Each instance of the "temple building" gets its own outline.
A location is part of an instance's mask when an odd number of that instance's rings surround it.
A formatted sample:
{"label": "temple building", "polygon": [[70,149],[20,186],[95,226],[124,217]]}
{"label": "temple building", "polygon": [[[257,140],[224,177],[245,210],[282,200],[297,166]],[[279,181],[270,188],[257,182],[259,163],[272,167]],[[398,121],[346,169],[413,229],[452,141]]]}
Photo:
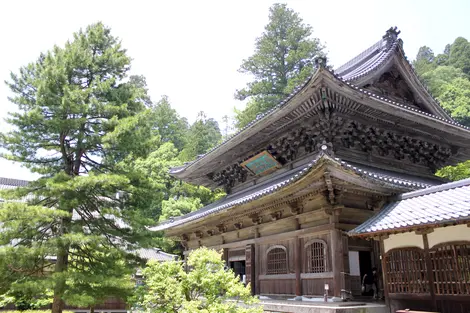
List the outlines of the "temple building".
{"label": "temple building", "polygon": [[349,232],[388,208],[401,197],[446,183],[433,174],[441,167],[470,159],[470,129],[455,122],[433,97],[421,81],[405,56],[402,41],[396,28],[391,28],[377,43],[334,71],[327,66],[325,58],[317,58],[315,73],[283,101],[257,118],[230,138],[197,159],[170,171],[173,176],[187,182],[212,188],[224,188],[227,194],[224,198],[190,214],[169,219],[155,227],[154,231],[164,231],[167,236],[179,239],[188,252],[202,246],[223,249],[226,263],[250,283],[255,295],[323,296],[326,286],[330,296],[343,299],[361,294],[361,277],[374,266],[382,269],[384,245],[392,250],[385,240],[372,240],[365,234],[351,236]]}

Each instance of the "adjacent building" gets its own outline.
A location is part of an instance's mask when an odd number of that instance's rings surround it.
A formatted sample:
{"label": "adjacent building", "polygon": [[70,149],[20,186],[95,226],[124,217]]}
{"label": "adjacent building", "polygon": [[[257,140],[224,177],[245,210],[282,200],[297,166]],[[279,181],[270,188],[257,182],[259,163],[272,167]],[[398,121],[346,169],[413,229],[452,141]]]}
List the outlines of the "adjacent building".
{"label": "adjacent building", "polygon": [[349,233],[355,238],[371,238],[380,242],[382,255],[382,268],[386,298],[393,312],[399,309],[408,308],[440,312],[465,313],[470,311],[470,178],[400,195],[397,200],[389,203],[374,217]]}

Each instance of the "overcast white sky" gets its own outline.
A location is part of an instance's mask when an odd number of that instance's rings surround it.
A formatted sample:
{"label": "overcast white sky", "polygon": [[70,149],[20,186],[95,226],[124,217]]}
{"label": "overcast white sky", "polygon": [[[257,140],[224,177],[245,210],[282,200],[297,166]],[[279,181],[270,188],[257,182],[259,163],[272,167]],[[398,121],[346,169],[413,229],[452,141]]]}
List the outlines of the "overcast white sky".
{"label": "overcast white sky", "polygon": [[[121,38],[124,46],[133,60],[131,73],[145,75],[153,99],[158,100],[161,95],[168,95],[174,108],[182,115],[193,121],[200,110],[205,111],[208,116],[220,120],[223,115],[233,115],[233,107],[243,108],[243,104],[233,99],[234,90],[242,87],[250,79],[237,71],[242,60],[253,53],[255,38],[259,36],[268,20],[268,8],[277,1],[260,0],[206,1],[120,1],[89,0],[73,1],[0,1],[0,34],[1,38],[0,81],[8,79],[10,71],[16,71],[22,66],[36,59],[40,52],[49,50],[55,45],[62,45],[76,31],[100,20],[112,28],[113,34]],[[408,58],[413,59],[420,46],[428,45],[436,52],[441,52],[446,44],[452,42],[458,35],[470,39],[470,0],[417,0],[371,1],[332,0],[324,1],[306,0],[302,1],[286,1],[314,30],[314,35],[326,44],[330,63],[337,67],[379,40],[389,27],[398,25]],[[20,166],[0,159],[0,177],[31,179],[31,174]],[[5,85],[0,83],[0,131],[5,129],[4,116],[14,108],[7,100],[8,91]]]}

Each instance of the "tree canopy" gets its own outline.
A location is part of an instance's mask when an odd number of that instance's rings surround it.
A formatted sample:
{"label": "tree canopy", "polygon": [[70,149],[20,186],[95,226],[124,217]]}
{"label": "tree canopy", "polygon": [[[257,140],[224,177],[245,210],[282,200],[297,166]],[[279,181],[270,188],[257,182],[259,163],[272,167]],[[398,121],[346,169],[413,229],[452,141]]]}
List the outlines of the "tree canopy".
{"label": "tree canopy", "polygon": [[[454,119],[463,125],[470,126],[470,44],[464,37],[459,37],[451,44],[447,45],[442,53],[436,56],[432,50],[426,46],[421,47],[413,64],[419,75],[423,79],[443,108],[447,110]],[[470,177],[470,164],[468,161],[454,166],[448,166],[438,171],[437,175],[447,178],[451,180],[456,180]]]}
{"label": "tree canopy", "polygon": [[242,62],[240,72],[253,75],[254,80],[244,88],[236,91],[235,98],[239,100],[248,99],[246,109],[240,111],[236,110],[237,127],[241,128],[250,122],[259,114],[268,110],[276,105],[291,93],[294,88],[309,77],[313,71],[313,61],[316,56],[324,55],[323,46],[318,38],[312,38],[313,31],[312,27],[304,23],[298,14],[284,4],[274,4],[269,11],[269,21],[262,35],[256,39],[254,54]]}
{"label": "tree canopy", "polygon": [[[27,196],[28,202],[5,202],[1,207],[0,258],[2,262],[0,270],[13,272],[8,279],[2,282],[3,292],[7,294],[17,289],[29,290],[31,285],[43,290],[35,290],[42,295],[53,294],[53,313],[60,313],[65,302],[90,305],[95,301],[104,300],[108,291],[115,294],[128,289],[128,285],[120,283],[131,277],[123,269],[131,264],[122,262],[133,248],[149,243],[154,235],[144,227],[152,222],[142,214],[148,207],[142,205],[145,192],[138,191],[149,186],[147,177],[137,177],[134,168],[128,165],[147,157],[160,140],[154,128],[144,81],[141,77],[128,77],[130,59],[118,38],[112,36],[109,28],[98,22],[74,34],[72,41],[67,42],[63,48],[57,46],[11,76],[7,83],[13,94],[9,101],[17,105],[17,111],[11,113],[7,121],[13,126],[13,130],[0,136],[0,145],[8,151],[4,156],[20,163],[43,176],[26,187],[3,193],[2,199],[23,199]],[[107,277],[105,282],[96,282],[97,277]]]}

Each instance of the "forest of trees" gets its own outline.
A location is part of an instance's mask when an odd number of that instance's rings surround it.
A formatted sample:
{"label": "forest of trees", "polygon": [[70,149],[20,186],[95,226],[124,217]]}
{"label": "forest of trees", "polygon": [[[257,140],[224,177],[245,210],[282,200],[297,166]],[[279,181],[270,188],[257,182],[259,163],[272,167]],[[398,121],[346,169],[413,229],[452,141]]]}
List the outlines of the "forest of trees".
{"label": "forest of trees", "polygon": [[[436,55],[429,47],[425,46],[420,48],[413,64],[419,75],[424,82],[429,88],[434,97],[438,100],[443,108],[458,122],[466,126],[470,126],[470,42],[466,39],[462,37],[457,37],[453,43],[445,46],[442,53]],[[449,166],[442,169],[437,172],[438,175],[451,180],[457,180],[470,177],[470,161],[466,161],[455,166]]]}
{"label": "forest of trees", "polygon": [[[12,73],[7,83],[13,95],[9,100],[19,108],[7,120],[13,127],[12,131],[0,135],[0,147],[7,151],[3,157],[20,163],[42,177],[25,187],[0,193],[0,197],[9,201],[28,198],[28,202],[8,201],[1,205],[0,214],[0,307],[6,303],[25,304],[26,309],[52,303],[53,313],[60,313],[65,304],[94,307],[110,295],[128,296],[132,291],[129,276],[142,261],[131,252],[141,247],[159,247],[170,253],[181,253],[181,246],[158,233],[150,232],[147,227],[164,220],[192,212],[222,197],[223,191],[188,184],[169,176],[168,169],[196,158],[227,138],[231,128],[228,116],[224,117],[222,132],[217,121],[200,111],[192,125],[171,106],[171,100],[166,95],[157,100],[150,99],[145,77],[129,75],[131,59],[119,41],[104,24],[98,22],[78,32],[62,47],[56,46],[33,62]],[[275,4],[269,10],[269,22],[255,44],[254,54],[241,62],[240,71],[254,78],[245,88],[236,91],[235,98],[247,101],[246,109],[235,112],[236,127],[242,128],[257,116],[275,106],[299,84],[312,74],[314,57],[325,55],[320,39],[312,37],[313,29],[302,21],[299,14],[282,4]],[[470,126],[470,44],[465,38],[458,38],[446,47],[443,53],[436,55],[427,47],[421,47],[414,64],[419,74],[445,109],[460,123]],[[470,162],[442,169],[438,174],[453,180],[470,176]],[[162,282],[157,279],[152,287],[161,292]],[[159,274],[161,269],[156,265],[147,270]],[[52,269],[49,262],[52,256],[55,261]]]}

